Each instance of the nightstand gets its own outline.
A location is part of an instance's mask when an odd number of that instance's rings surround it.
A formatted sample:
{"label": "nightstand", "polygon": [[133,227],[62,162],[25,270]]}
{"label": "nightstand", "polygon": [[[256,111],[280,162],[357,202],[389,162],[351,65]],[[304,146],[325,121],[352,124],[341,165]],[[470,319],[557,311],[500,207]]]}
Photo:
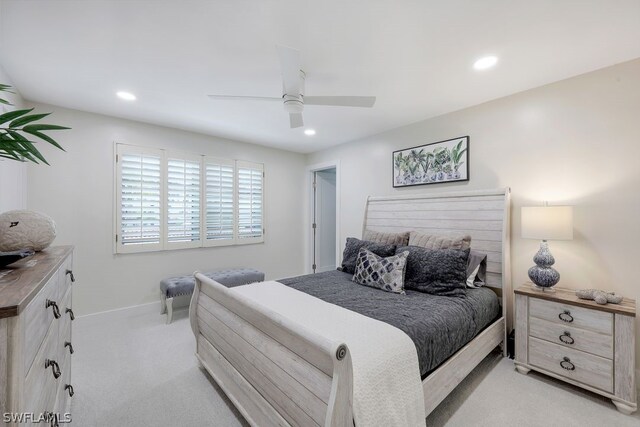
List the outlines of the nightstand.
{"label": "nightstand", "polygon": [[524,374],[534,370],[610,398],[620,412],[630,414],[637,410],[635,372],[635,301],[627,298],[620,304],[597,305],[594,301],[577,299],[574,290],[554,288],[556,292],[543,292],[532,289],[532,284],[526,284],[515,290],[516,339],[515,346],[515,363],[517,371]]}

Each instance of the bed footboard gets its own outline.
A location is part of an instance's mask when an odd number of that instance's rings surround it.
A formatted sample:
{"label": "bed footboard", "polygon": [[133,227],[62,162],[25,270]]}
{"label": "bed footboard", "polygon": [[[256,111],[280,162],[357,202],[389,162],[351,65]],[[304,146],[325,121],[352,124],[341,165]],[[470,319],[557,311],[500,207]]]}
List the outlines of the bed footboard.
{"label": "bed footboard", "polygon": [[196,284],[190,307],[190,322],[197,344],[196,354],[198,359],[251,425],[270,426],[294,425],[353,426],[352,401],[352,363],[346,344],[333,342],[292,322],[276,313],[251,301],[203,275],[196,273]]}

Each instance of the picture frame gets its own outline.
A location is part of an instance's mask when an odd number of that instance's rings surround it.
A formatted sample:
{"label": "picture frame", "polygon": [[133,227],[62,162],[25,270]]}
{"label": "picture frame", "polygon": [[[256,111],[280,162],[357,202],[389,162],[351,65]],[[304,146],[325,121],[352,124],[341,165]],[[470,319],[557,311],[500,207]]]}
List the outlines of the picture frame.
{"label": "picture frame", "polygon": [[393,173],[392,180],[394,188],[451,182],[469,181],[469,135],[394,151],[392,155],[392,167]]}

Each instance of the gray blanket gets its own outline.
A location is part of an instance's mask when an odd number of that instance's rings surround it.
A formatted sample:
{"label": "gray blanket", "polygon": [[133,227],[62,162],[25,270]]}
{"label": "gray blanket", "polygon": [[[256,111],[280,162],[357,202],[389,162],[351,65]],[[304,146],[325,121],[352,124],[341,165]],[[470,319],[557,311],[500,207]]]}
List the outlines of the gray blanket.
{"label": "gray blanket", "polygon": [[406,296],[360,285],[351,281],[352,274],[336,271],[330,271],[313,275],[301,276],[279,280],[283,284],[331,303],[394,326],[403,331],[412,339],[416,346],[422,376],[424,377],[472,339],[482,330],[500,315],[499,301],[494,292],[487,288],[467,289],[465,298],[439,296],[408,290]]}

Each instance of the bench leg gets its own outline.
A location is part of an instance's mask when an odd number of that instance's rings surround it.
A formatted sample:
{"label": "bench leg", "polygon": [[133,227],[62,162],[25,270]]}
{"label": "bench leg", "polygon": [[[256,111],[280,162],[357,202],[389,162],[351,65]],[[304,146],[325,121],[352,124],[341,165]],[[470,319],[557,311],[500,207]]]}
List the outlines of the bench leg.
{"label": "bench leg", "polygon": [[161,310],[160,314],[165,314],[167,310],[166,301],[166,295],[163,293],[165,292],[161,292],[160,300],[161,304]]}
{"label": "bench leg", "polygon": [[173,310],[173,298],[166,298],[167,321],[167,324],[170,324],[172,322]]}

